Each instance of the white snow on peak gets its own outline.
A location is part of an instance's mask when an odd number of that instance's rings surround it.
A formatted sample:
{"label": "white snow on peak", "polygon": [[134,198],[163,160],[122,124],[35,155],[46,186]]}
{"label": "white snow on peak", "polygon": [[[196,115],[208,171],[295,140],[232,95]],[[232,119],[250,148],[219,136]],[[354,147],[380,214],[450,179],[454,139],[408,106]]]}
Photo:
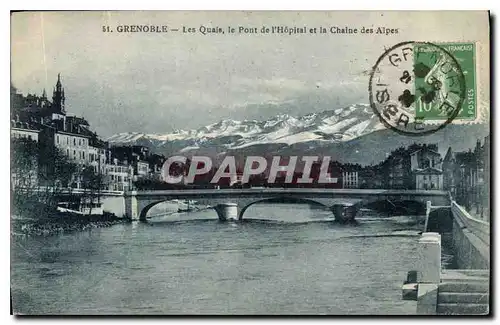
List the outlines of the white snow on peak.
{"label": "white snow on peak", "polygon": [[265,121],[247,120],[241,121],[226,119],[202,127],[195,130],[177,130],[164,134],[146,134],[137,132],[119,133],[112,136],[107,140],[111,143],[132,144],[140,140],[148,140],[153,143],[165,144],[175,141],[183,141],[184,146],[182,152],[198,149],[202,146],[223,146],[229,149],[236,149],[258,144],[268,144],[273,143],[288,144],[301,143],[311,141],[347,141],[382,128],[383,126],[373,112],[368,104],[355,104],[347,107],[328,110],[321,112],[314,112],[298,117],[291,116],[287,114],[279,114]]}

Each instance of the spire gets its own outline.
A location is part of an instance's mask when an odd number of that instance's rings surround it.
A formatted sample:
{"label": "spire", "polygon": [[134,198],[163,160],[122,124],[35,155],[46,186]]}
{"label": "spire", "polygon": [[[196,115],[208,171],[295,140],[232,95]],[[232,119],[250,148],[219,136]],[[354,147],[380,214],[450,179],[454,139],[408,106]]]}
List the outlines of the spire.
{"label": "spire", "polygon": [[42,94],[42,98],[44,99],[48,98],[46,96],[46,91],[44,87]]}
{"label": "spire", "polygon": [[56,113],[58,113],[64,115],[66,114],[65,109],[65,101],[64,90],[62,86],[60,75],[58,72],[58,76],[57,80],[56,85],[54,88],[53,95],[52,100],[53,98],[53,102],[52,104]]}
{"label": "spire", "polygon": [[481,150],[481,140],[479,139],[477,139],[476,144],[475,152],[477,152]]}

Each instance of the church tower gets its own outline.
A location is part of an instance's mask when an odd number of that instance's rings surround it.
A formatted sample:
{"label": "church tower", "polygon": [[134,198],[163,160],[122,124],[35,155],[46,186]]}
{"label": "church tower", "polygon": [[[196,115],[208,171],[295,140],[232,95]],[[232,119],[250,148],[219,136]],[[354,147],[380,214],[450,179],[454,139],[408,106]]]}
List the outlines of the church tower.
{"label": "church tower", "polygon": [[41,97],[39,98],[39,102],[38,106],[42,108],[44,108],[48,106],[47,104],[48,102],[47,95],[45,90],[44,88]]}
{"label": "church tower", "polygon": [[58,75],[58,79],[55,87],[53,91],[52,104],[54,111],[53,113],[64,115],[66,115],[65,106],[65,100],[64,89],[62,86],[60,78],[60,72]]}

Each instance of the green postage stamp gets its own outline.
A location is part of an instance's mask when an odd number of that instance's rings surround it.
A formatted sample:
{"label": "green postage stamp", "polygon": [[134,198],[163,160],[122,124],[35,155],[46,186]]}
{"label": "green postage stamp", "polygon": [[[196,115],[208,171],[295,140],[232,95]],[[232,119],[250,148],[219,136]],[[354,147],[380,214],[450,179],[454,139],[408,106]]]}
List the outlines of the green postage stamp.
{"label": "green postage stamp", "polygon": [[[442,109],[442,101],[438,98],[444,89],[448,89],[444,97],[449,95],[458,97],[460,90],[459,79],[463,78],[465,82],[465,94],[457,115],[455,119],[475,120],[477,113],[476,63],[475,56],[475,42],[454,42],[452,43],[433,43],[449,53],[456,61],[462,73],[459,77],[459,74],[447,73],[452,67],[452,63],[443,61],[444,58],[435,47],[430,47],[424,43],[415,43],[414,48],[414,64],[416,77],[414,82],[415,92],[421,99],[416,102],[415,110],[416,117],[426,120],[446,120],[448,117],[446,110]],[[435,76],[437,74],[447,74],[440,82]]]}

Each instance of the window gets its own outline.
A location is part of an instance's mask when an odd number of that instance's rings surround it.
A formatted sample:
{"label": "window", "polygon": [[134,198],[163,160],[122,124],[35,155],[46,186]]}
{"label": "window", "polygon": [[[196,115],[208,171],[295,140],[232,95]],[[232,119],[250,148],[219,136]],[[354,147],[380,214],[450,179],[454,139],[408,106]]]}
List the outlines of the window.
{"label": "window", "polygon": [[59,135],[57,135],[57,144],[59,144]]}
{"label": "window", "polygon": [[79,139],[79,146],[83,145],[82,144],[81,139]]}
{"label": "window", "polygon": [[32,136],[30,135],[28,135],[28,139],[31,140],[32,140]]}
{"label": "window", "polygon": [[85,159],[85,152],[82,152],[82,158]]}

